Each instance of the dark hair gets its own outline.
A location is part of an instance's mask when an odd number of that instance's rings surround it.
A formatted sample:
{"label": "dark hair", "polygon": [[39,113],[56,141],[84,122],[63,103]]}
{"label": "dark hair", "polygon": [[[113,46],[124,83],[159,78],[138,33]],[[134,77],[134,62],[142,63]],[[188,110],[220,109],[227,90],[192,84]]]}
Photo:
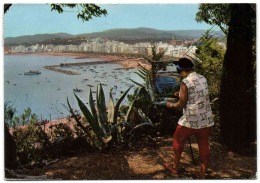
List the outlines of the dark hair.
{"label": "dark hair", "polygon": [[190,59],[183,57],[185,58],[180,58],[178,64],[180,67],[185,68],[192,70],[193,70],[194,65],[192,61]]}

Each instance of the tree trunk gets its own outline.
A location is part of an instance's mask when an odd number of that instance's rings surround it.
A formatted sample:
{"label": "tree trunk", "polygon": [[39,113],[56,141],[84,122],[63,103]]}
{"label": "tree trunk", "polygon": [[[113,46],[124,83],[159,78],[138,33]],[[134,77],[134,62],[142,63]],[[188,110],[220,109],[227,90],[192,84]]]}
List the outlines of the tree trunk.
{"label": "tree trunk", "polygon": [[4,125],[4,150],[5,168],[10,169],[15,169],[17,168],[16,155],[16,146],[15,142],[12,137],[10,133],[9,134],[9,129],[6,124],[5,122]]}
{"label": "tree trunk", "polygon": [[252,20],[256,17],[256,13],[249,4],[230,4],[231,14],[231,19],[229,23],[229,28],[227,40],[227,50],[224,58],[223,69],[220,93],[220,115],[221,141],[232,150],[237,152],[249,147],[251,142],[256,140],[256,89],[254,79],[253,67],[254,61],[252,52],[253,44],[253,31]]}

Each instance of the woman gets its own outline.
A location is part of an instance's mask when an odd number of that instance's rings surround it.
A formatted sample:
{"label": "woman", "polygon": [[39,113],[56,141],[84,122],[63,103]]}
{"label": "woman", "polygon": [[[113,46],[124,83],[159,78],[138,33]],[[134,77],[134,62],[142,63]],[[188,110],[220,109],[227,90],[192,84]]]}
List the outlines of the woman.
{"label": "woman", "polygon": [[177,103],[166,102],[162,104],[170,108],[183,108],[183,116],[179,119],[178,123],[173,139],[173,150],[174,152],[173,163],[166,163],[164,164],[167,169],[174,173],[179,173],[179,168],[180,160],[184,145],[187,140],[190,136],[195,135],[197,139],[201,164],[201,170],[199,174],[199,178],[204,179],[207,167],[210,154],[209,149],[209,145],[208,140],[210,132],[210,127],[214,125],[208,92],[207,83],[205,77],[199,74],[194,71],[194,66],[192,61],[186,58],[182,58],[173,63],[177,65],[177,70],[184,79],[181,81],[180,88],[179,99]]}

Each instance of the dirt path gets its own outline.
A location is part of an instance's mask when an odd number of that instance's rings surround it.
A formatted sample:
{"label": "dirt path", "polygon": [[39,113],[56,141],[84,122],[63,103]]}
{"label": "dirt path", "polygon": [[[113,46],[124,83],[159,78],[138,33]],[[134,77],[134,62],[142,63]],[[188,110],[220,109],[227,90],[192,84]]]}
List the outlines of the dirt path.
{"label": "dirt path", "polygon": [[[185,146],[181,162],[184,169],[180,174],[172,174],[164,169],[162,163],[171,161],[172,155],[172,151],[171,147],[172,143],[172,138],[161,138],[157,140],[155,147],[144,147],[138,150],[120,151],[105,153],[86,153],[73,157],[61,159],[50,165],[40,168],[24,171],[23,174],[36,176],[47,175],[47,179],[78,180],[131,180],[170,179],[195,179],[194,173],[200,169],[198,157],[198,147],[193,137],[192,142],[196,165],[193,165],[190,155],[190,150],[188,144]],[[222,146],[220,144],[211,142],[211,157],[207,174],[207,179],[255,179],[256,169],[256,157],[241,156],[228,151]]]}

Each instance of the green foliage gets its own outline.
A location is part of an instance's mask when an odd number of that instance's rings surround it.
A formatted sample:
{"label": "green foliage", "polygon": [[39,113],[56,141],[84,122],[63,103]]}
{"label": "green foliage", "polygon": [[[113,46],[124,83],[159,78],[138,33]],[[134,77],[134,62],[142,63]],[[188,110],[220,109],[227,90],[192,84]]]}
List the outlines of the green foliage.
{"label": "green foliage", "polygon": [[20,167],[26,166],[28,165],[37,163],[42,161],[46,156],[47,155],[45,150],[49,143],[47,135],[44,133],[40,127],[33,125],[35,124],[29,124],[25,130],[21,127],[16,127],[16,128],[13,134],[13,138],[15,141],[17,149],[16,150],[17,154],[17,158]]}
{"label": "green foliage", "polygon": [[12,125],[12,121],[14,116],[16,112],[16,111],[15,107],[14,107],[12,102],[8,101],[9,102],[5,102],[4,105],[4,122],[10,127]]}
{"label": "green foliage", "polygon": [[38,122],[38,118],[36,114],[31,112],[31,108],[28,107],[28,108],[24,110],[24,112],[20,117],[16,116],[14,116],[14,117],[11,123],[12,123],[12,127],[21,126],[23,126],[27,124],[36,124],[34,123]]}
{"label": "green foliage", "polygon": [[228,30],[227,26],[229,21],[230,21],[230,11],[229,4],[204,4],[204,3],[199,5],[199,10],[196,15],[196,21],[199,22],[204,22],[210,25],[216,25],[220,27],[220,28],[225,34],[226,35],[228,34]]}
{"label": "green foliage", "polygon": [[67,10],[64,10],[65,7],[70,8],[72,9],[77,8],[78,11],[77,18],[82,20],[83,22],[85,21],[89,21],[93,16],[96,17],[100,17],[102,15],[107,15],[107,11],[104,9],[102,9],[98,6],[94,4],[51,4],[51,11],[56,10],[54,11],[58,11],[58,13],[62,13]]}
{"label": "green foliage", "polygon": [[213,38],[213,36],[209,33],[211,32],[207,32],[202,36],[201,40],[202,40],[200,45],[198,46],[195,54],[196,58],[194,61],[195,67],[196,72],[197,72],[203,75],[207,79],[210,98],[212,99],[217,98],[219,97],[220,87],[222,68],[224,58],[225,50],[219,43],[219,39],[217,38]]}
{"label": "green foliage", "polygon": [[[89,110],[87,106],[81,101],[75,93],[75,95],[79,106],[86,120],[81,120],[73,111],[70,105],[68,100],[67,100],[69,108],[73,118],[75,118],[77,124],[84,132],[89,139],[89,143],[96,149],[103,150],[116,144],[121,144],[126,142],[129,140],[129,136],[132,135],[135,130],[141,127],[133,127],[129,122],[129,117],[136,99],[138,96],[141,90],[140,88],[134,91],[135,94],[126,115],[125,120],[120,120],[119,111],[120,105],[127,94],[131,88],[127,89],[119,99],[116,102],[114,101],[111,88],[109,95],[109,100],[107,110],[106,107],[105,96],[103,90],[101,83],[97,88],[96,101],[96,106],[92,96],[92,92],[90,89],[89,102],[91,110]],[[86,128],[87,125],[90,128]]]}
{"label": "green foliage", "polygon": [[[16,144],[17,160],[19,164],[20,167],[28,166],[28,165],[40,162],[45,158],[47,157],[47,149],[50,145],[48,136],[36,122],[37,118],[36,114],[31,114],[31,109],[27,108],[21,116],[22,117],[15,117],[15,120],[13,129],[12,136]],[[23,124],[27,124],[24,126],[18,126],[16,125],[21,125]]]}
{"label": "green foliage", "polygon": [[[46,160],[63,156],[69,155],[73,153],[85,150],[91,150],[90,144],[88,142],[88,137],[83,133],[81,129],[74,127],[74,130],[70,128],[68,124],[58,123],[60,124],[49,125],[48,129],[42,126],[41,127],[37,121],[36,123],[37,117],[35,114],[31,114],[31,109],[28,107],[20,117],[16,116],[13,124],[13,128],[11,128],[11,133],[16,145],[16,158],[20,168],[29,166],[40,163],[44,160]],[[24,127],[20,125],[25,124]]]}

